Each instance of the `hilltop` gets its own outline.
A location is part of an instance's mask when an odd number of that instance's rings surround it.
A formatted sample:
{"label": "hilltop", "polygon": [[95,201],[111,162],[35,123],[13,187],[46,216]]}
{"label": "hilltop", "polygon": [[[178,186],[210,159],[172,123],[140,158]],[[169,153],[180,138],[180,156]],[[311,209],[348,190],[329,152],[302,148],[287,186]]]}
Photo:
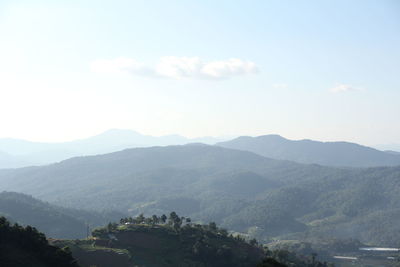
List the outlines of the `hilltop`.
{"label": "hilltop", "polygon": [[140,215],[135,218],[122,218],[119,223],[110,223],[105,227],[95,229],[90,238],[69,240],[63,239],[46,239],[46,236],[30,226],[23,227],[17,224],[12,225],[4,217],[0,217],[0,260],[1,266],[8,267],[28,266],[33,267],[89,267],[93,266],[102,267],[141,267],[148,266],[159,267],[176,266],[199,267],[208,266],[212,267],[237,266],[244,267],[251,266],[276,267],[280,266],[319,267],[327,266],[315,260],[315,256],[300,255],[284,250],[269,250],[259,245],[255,239],[247,241],[239,235],[234,236],[212,222],[206,225],[193,223],[190,218],[179,217],[175,212],[171,212],[168,218],[167,215],[147,217]]}
{"label": "hilltop", "polygon": [[204,225],[192,223],[189,218],[180,217],[173,211],[168,218],[164,215],[159,217],[155,215],[148,218],[142,217],[121,219],[120,223],[110,223],[107,227],[95,229],[92,233],[93,239],[76,241],[54,240],[53,244],[61,247],[68,246],[80,265],[84,267],[95,266],[101,267],[112,266],[116,267],[141,266],[200,266],[220,267],[227,266],[254,266],[264,258],[264,250],[258,246],[255,240],[248,243],[241,237],[234,237],[225,230],[217,227],[215,223]]}

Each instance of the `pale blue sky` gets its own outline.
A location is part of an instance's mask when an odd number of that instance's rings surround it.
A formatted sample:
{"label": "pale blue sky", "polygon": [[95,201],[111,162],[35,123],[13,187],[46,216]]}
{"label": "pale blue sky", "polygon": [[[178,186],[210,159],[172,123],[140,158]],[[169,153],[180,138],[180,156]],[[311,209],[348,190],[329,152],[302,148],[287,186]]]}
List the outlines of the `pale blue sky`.
{"label": "pale blue sky", "polygon": [[[143,1],[4,1],[0,1],[0,137],[12,137],[40,141],[61,141],[90,136],[111,128],[126,128],[153,135],[180,134],[191,137],[210,135],[257,135],[275,133],[292,139],[345,140],[371,145],[382,143],[400,143],[400,2],[380,0],[340,1]],[[171,65],[177,62],[184,73],[171,73]],[[236,70],[229,68],[232,58],[236,59]]]}

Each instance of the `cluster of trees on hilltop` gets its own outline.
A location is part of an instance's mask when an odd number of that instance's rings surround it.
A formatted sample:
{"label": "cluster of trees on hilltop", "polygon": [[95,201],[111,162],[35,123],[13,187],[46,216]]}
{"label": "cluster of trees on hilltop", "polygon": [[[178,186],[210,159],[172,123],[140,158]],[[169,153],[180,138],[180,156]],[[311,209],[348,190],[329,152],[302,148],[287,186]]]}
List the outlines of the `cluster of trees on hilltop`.
{"label": "cluster of trees on hilltop", "polygon": [[121,224],[150,224],[154,225],[159,224],[167,224],[171,225],[175,228],[179,228],[183,223],[191,223],[191,220],[188,216],[187,218],[183,217],[179,217],[176,213],[177,212],[171,212],[168,218],[165,214],[161,215],[162,216],[153,215],[150,217],[146,217],[142,214],[134,218],[130,217],[121,218],[120,223]]}
{"label": "cluster of trees on hilltop", "polygon": [[[107,226],[103,228],[99,228],[95,229],[92,233],[93,236],[101,236],[105,233],[110,232],[117,230],[119,226],[134,225],[161,225],[172,228],[176,231],[180,231],[181,229],[194,228],[201,229],[215,233],[224,236],[228,236],[228,230],[221,228],[219,228],[215,222],[211,222],[205,225],[204,224],[192,223],[191,218],[187,217],[180,216],[174,211],[169,214],[168,218],[165,214],[160,215],[162,216],[153,215],[150,217],[145,217],[142,213],[136,217],[126,217],[120,219],[119,223],[114,222],[110,222]],[[251,243],[253,244],[257,244],[256,240],[252,238]],[[240,235],[235,237],[238,239],[241,239]]]}
{"label": "cluster of trees on hilltop", "polygon": [[[95,238],[94,243],[107,244],[115,248],[131,248],[134,252],[136,247],[140,250],[142,243],[148,243],[145,239],[152,240],[157,249],[152,252],[165,261],[171,260],[176,264],[186,262],[180,266],[246,266],[255,266],[263,257],[263,250],[256,240],[248,240],[238,235],[229,234],[227,230],[218,227],[216,223],[212,222],[205,224],[193,223],[191,219],[179,215],[175,212],[171,212],[168,216],[164,214],[160,216],[154,215],[147,218],[142,214],[133,218],[131,217],[123,218],[117,223],[110,223],[104,228],[95,229],[92,233]],[[135,240],[135,233],[140,235],[140,242]],[[176,266],[171,263],[167,266]],[[159,266],[164,266],[161,262]],[[176,261],[179,257],[180,261]]]}
{"label": "cluster of trees on hilltop", "polygon": [[17,224],[11,225],[9,221],[4,217],[0,217],[0,266],[19,266],[42,267],[78,267],[78,265],[71,255],[68,249],[62,249],[49,245],[45,235],[37,231],[36,228],[29,226],[23,227]]}
{"label": "cluster of trees on hilltop", "polygon": [[[258,267],[283,267],[288,266],[311,267],[325,267],[330,265],[326,263],[318,262],[316,253],[310,252],[305,256],[283,249],[270,250],[258,244],[257,239],[246,240],[243,236],[229,234],[227,230],[218,227],[216,223],[212,222],[205,224],[192,223],[189,218],[181,217],[175,212],[171,212],[168,216],[164,214],[160,216],[154,215],[150,217],[146,217],[142,214],[135,217],[122,218],[119,223],[110,223],[105,227],[93,231],[93,236],[101,239],[112,240],[109,244],[116,248],[132,247],[134,252],[135,245],[141,247],[134,240],[127,244],[123,234],[126,231],[145,233],[149,240],[157,240],[164,245],[163,237],[168,239],[168,248],[163,247],[158,249],[169,251],[162,254],[167,258],[169,254],[174,254],[177,250],[184,259],[199,263],[200,262],[208,266],[254,266],[258,263]],[[139,239],[145,243],[143,234]],[[153,252],[159,254],[161,251]],[[262,260],[264,254],[266,259]],[[119,241],[120,238],[125,241]],[[174,251],[170,250],[175,247]],[[156,235],[157,239],[153,239]]]}

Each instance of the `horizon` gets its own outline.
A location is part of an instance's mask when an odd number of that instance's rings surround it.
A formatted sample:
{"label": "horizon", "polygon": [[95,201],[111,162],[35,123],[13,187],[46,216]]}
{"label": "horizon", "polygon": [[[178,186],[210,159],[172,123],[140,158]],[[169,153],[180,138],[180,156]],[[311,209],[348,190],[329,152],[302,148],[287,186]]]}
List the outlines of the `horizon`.
{"label": "horizon", "polygon": [[391,151],[400,152],[400,148],[399,144],[392,143],[384,144],[383,143],[379,144],[369,145],[355,142],[351,142],[346,140],[321,140],[306,138],[296,139],[292,139],[282,135],[275,133],[267,133],[259,135],[234,135],[212,136],[202,136],[190,137],[186,136],[176,133],[167,134],[163,135],[149,135],[135,130],[129,129],[120,129],[114,128],[89,136],[85,136],[80,138],[60,141],[39,141],[24,139],[9,137],[0,137],[0,140],[16,140],[30,142],[34,143],[53,144],[60,144],[89,139],[106,134],[112,132],[127,132],[137,134],[143,136],[158,138],[167,137],[179,137],[187,139],[188,141],[192,140],[201,143],[203,143],[194,139],[208,139],[206,138],[215,139],[215,143],[229,141],[241,137],[248,137],[255,138],[263,136],[278,136],[290,141],[303,141],[307,140],[316,142],[329,143],[344,142],[349,143],[353,143],[359,145],[373,148],[382,151]]}
{"label": "horizon", "polygon": [[231,5],[229,1],[195,3],[178,1],[167,2],[157,1],[148,2],[132,1],[105,2],[87,1],[54,2],[53,1],[1,1],[0,6],[0,118],[0,138],[8,137],[41,142],[64,142],[92,136],[110,129],[133,129],[146,135],[158,136],[176,134],[192,138],[207,136],[256,136],[272,133],[278,134],[292,140],[346,141],[372,146],[383,144],[400,144],[400,126],[397,122],[400,114],[400,82],[397,77],[400,66],[399,3],[395,1],[337,1],[333,3],[314,1],[300,3],[256,1],[250,4],[244,1]]}

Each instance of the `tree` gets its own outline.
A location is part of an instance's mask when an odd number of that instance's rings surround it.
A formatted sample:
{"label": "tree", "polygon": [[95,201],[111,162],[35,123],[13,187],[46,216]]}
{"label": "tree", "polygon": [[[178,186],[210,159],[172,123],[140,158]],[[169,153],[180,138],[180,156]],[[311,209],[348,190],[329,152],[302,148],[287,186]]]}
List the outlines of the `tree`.
{"label": "tree", "polygon": [[316,258],[318,254],[314,252],[312,254],[311,252],[312,259],[312,263],[314,266]]}
{"label": "tree", "polygon": [[256,239],[254,238],[250,240],[249,243],[250,245],[254,246],[258,245],[258,243]]}
{"label": "tree", "polygon": [[174,212],[171,212],[168,219],[168,223],[172,225],[179,220],[179,216],[175,213],[177,212],[172,211]]}
{"label": "tree", "polygon": [[257,267],[287,267],[287,265],[282,264],[275,260],[276,259],[271,258],[267,258],[262,261],[262,262],[257,265]]}
{"label": "tree", "polygon": [[160,220],[158,216],[156,215],[152,215],[152,220],[153,224],[158,224]]}
{"label": "tree", "polygon": [[144,215],[143,214],[142,212],[140,215],[136,217],[136,223],[139,224],[143,223],[145,219]]}
{"label": "tree", "polygon": [[107,230],[108,232],[112,232],[113,228],[113,226],[111,222],[109,222],[109,224],[107,226]]}
{"label": "tree", "polygon": [[220,228],[219,231],[220,234],[225,237],[228,236],[228,231],[226,229]]}
{"label": "tree", "polygon": [[209,225],[210,230],[215,231],[217,231],[217,227],[215,222],[210,222]]}
{"label": "tree", "polygon": [[165,224],[167,219],[167,217],[164,213],[161,217],[161,222]]}
{"label": "tree", "polygon": [[52,266],[65,267],[78,267],[76,261],[72,258],[70,250],[66,247],[62,249],[49,245],[45,235],[42,233],[38,232],[36,228],[29,226],[23,227],[17,224],[11,225],[4,217],[0,217],[0,266],[39,266],[48,267]]}

